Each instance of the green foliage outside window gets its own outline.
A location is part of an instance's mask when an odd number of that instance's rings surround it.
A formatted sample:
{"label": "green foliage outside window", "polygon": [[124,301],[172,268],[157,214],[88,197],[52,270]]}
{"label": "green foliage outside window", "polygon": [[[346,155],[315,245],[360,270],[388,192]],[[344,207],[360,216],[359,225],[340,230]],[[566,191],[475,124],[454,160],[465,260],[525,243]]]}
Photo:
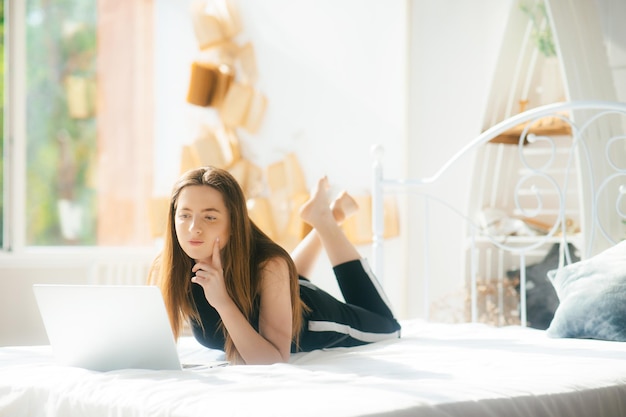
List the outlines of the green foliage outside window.
{"label": "green foliage outside window", "polygon": [[[26,13],[26,43],[27,47],[26,90],[27,173],[26,190],[26,241],[28,245],[90,245],[96,243],[96,197],[94,181],[92,174],[96,157],[96,118],[93,112],[96,76],[97,21],[95,0],[57,0],[53,2],[42,0],[27,0]],[[60,209],[63,203],[70,204],[72,208],[67,220],[78,223],[69,233],[63,230]],[[72,100],[77,98],[84,112],[78,115],[70,110]],[[69,81],[78,81],[70,87]]]}
{"label": "green foliage outside window", "polygon": [[520,8],[528,17],[533,25],[532,34],[533,41],[540,52],[546,57],[556,56],[556,49],[553,37],[545,3],[542,1],[537,3],[533,2],[520,2]]}

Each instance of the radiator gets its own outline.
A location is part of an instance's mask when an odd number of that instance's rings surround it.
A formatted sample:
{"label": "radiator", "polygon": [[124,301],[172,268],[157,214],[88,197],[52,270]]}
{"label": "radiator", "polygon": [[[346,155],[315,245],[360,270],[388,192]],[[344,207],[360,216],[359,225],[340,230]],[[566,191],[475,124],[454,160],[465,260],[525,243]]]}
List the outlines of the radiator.
{"label": "radiator", "polygon": [[89,275],[89,283],[95,285],[144,285],[147,283],[148,275],[150,269],[151,261],[147,260],[118,260],[112,259],[110,260],[99,260],[90,268]]}

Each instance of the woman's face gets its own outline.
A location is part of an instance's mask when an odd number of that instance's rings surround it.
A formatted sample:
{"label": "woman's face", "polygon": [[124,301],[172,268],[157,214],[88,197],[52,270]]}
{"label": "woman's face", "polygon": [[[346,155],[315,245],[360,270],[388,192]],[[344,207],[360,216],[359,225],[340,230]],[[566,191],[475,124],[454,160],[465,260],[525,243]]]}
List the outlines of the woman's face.
{"label": "woman's face", "polygon": [[200,185],[193,185],[183,188],[179,193],[176,210],[174,215],[176,235],[180,246],[188,256],[197,261],[207,260],[211,257],[216,238],[219,238],[220,250],[226,245],[230,232],[230,216],[220,192],[210,186]]}

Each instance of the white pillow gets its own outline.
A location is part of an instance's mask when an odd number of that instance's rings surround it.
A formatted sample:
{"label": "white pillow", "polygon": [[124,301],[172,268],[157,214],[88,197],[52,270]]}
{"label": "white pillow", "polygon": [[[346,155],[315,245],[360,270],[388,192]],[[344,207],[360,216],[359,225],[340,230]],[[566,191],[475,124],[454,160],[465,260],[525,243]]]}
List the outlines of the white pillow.
{"label": "white pillow", "polygon": [[558,270],[549,271],[548,276],[554,287],[559,298],[559,304],[547,332],[551,337],[578,338],[586,338],[619,341],[626,341],[626,241],[623,241],[591,258],[572,264]]}

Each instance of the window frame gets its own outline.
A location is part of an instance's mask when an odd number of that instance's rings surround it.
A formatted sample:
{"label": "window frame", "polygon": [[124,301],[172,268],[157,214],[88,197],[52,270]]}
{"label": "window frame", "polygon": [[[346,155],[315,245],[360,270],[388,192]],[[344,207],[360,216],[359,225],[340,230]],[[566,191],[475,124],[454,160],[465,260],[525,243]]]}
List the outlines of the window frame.
{"label": "window frame", "polygon": [[24,214],[25,204],[26,174],[25,87],[26,83],[25,72],[25,25],[15,22],[24,22],[26,5],[24,1],[14,0],[7,0],[5,6],[5,89],[4,93],[5,107],[4,145],[5,153],[4,170],[4,200],[5,204],[3,248],[6,253],[22,253],[25,248],[25,229],[26,223]]}

